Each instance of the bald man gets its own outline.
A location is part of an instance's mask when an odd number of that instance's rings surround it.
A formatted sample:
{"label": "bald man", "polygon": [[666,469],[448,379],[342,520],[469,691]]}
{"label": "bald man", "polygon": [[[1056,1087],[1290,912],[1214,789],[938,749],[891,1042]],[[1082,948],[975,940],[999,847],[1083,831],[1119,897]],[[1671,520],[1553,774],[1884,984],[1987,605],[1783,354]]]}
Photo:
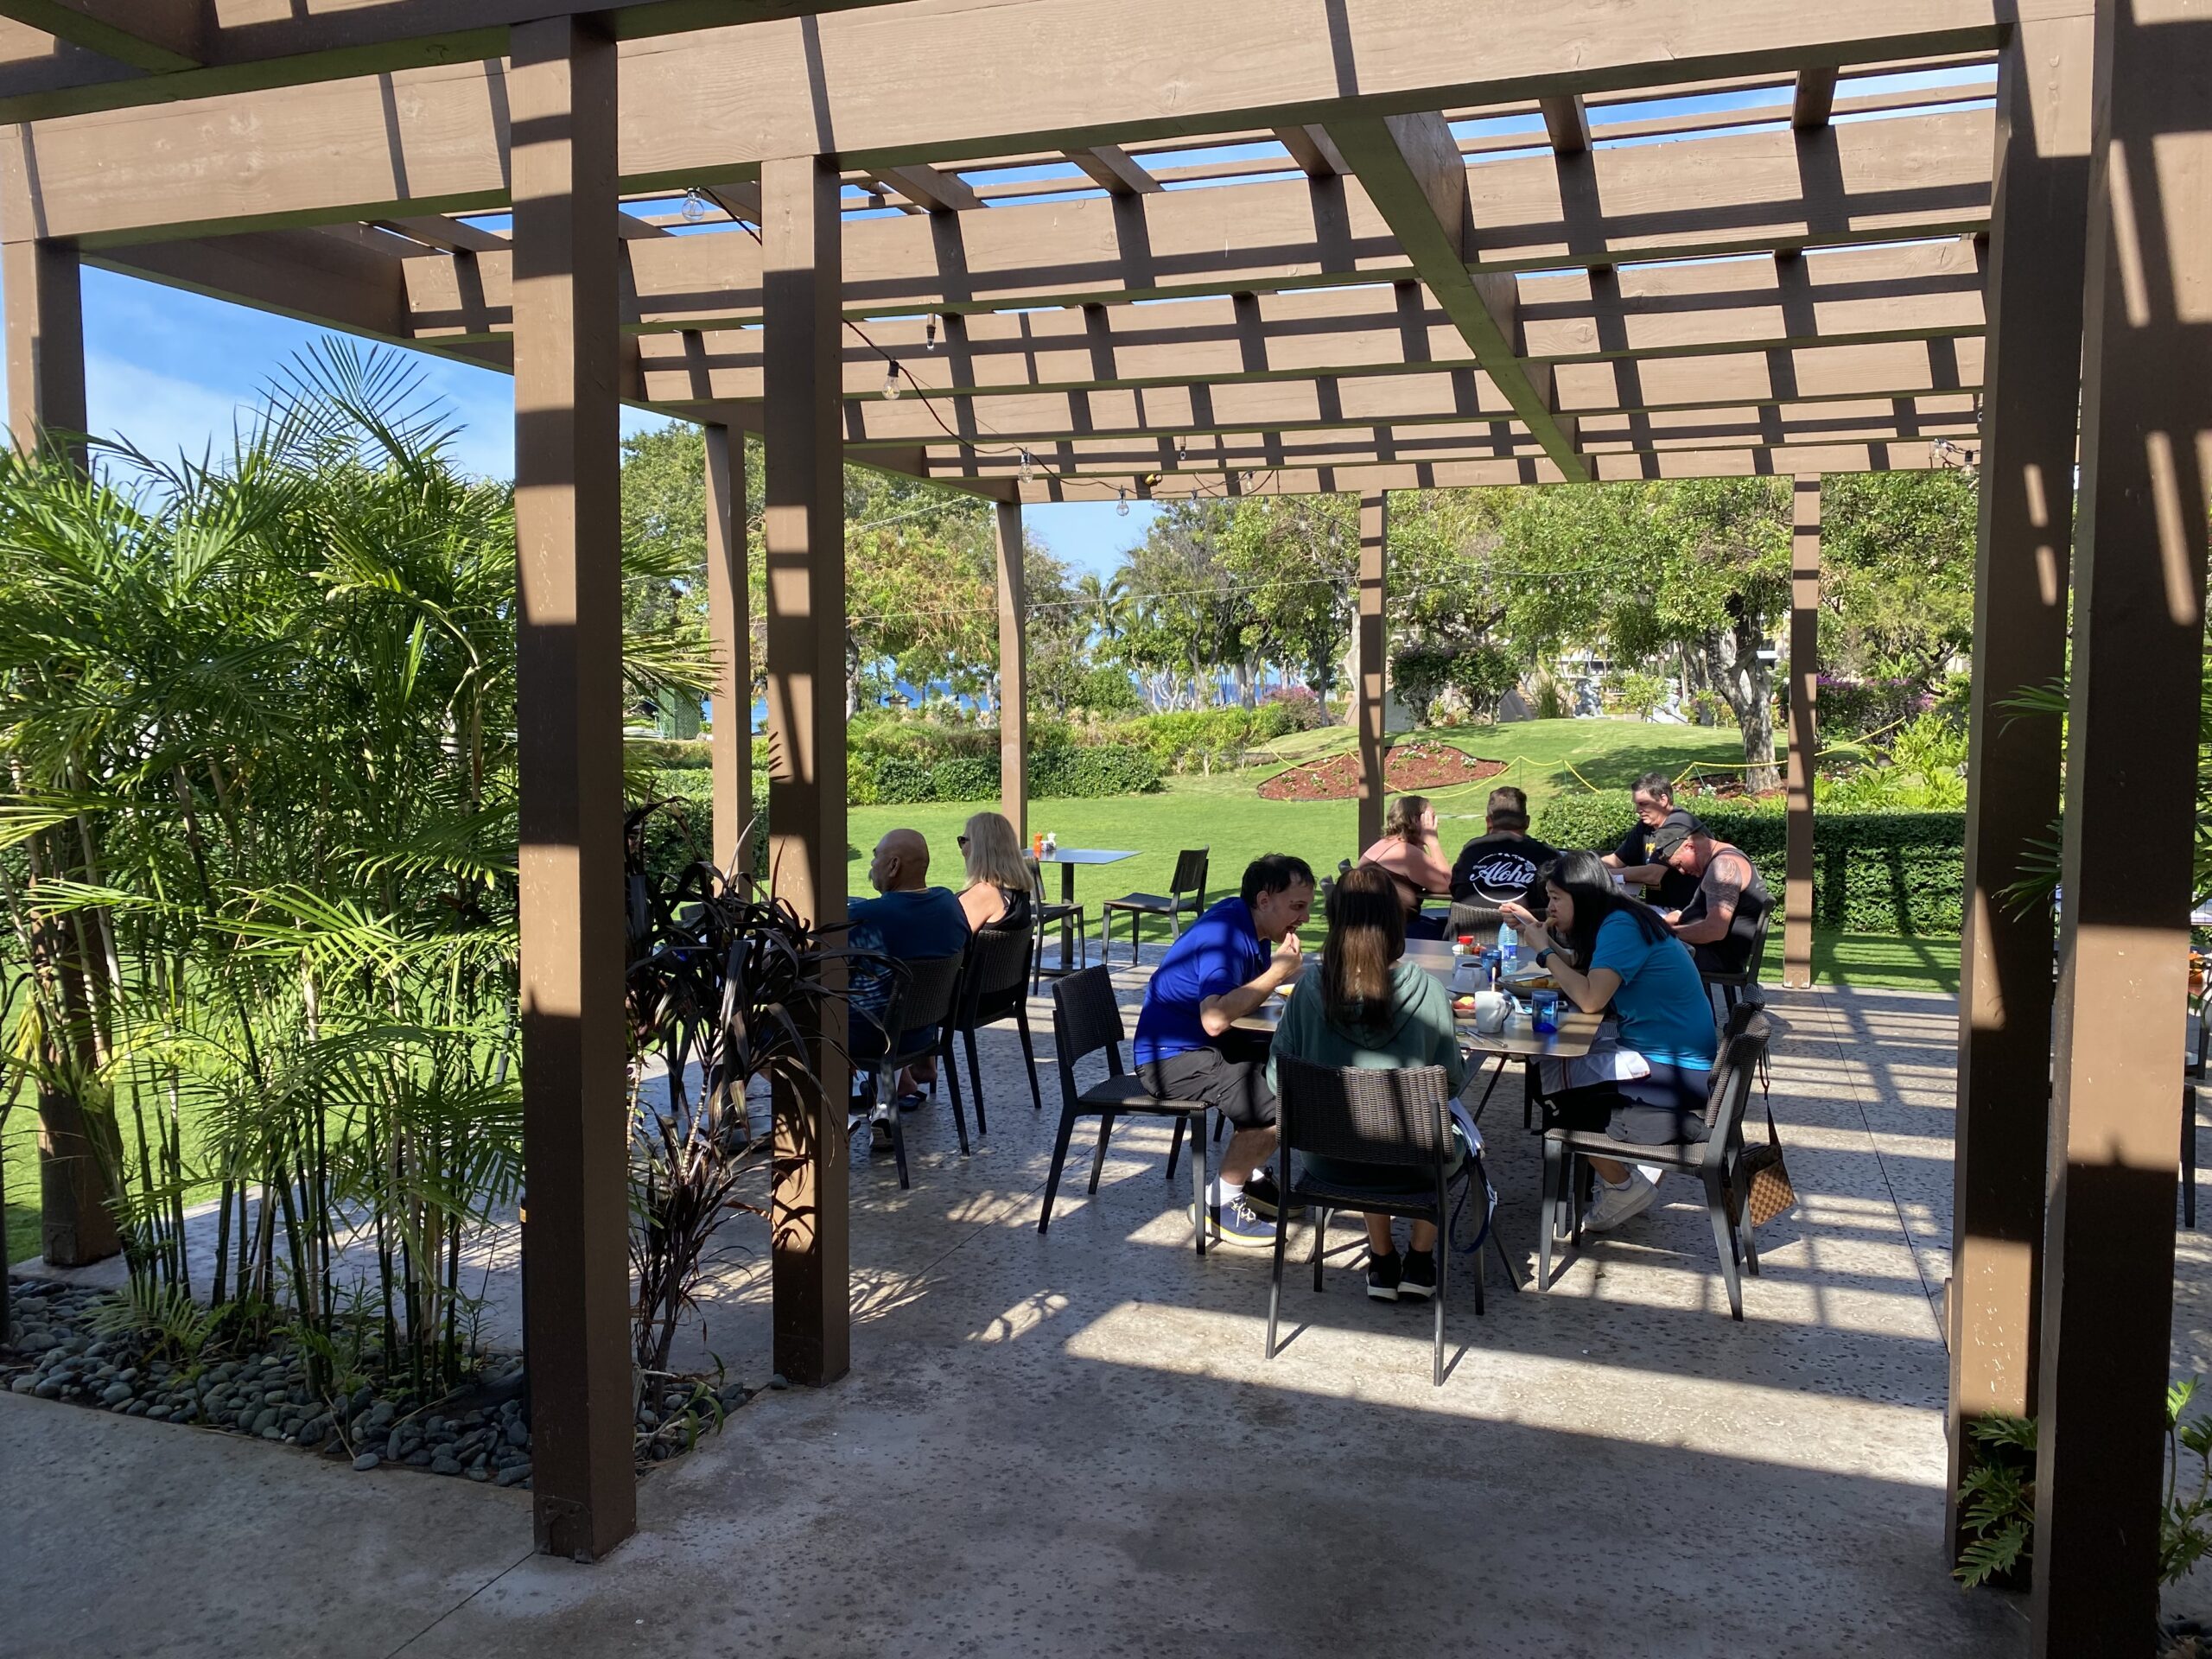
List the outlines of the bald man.
{"label": "bald man", "polygon": [[[899,961],[922,961],[954,955],[965,947],[970,931],[958,899],[944,887],[927,886],[930,851],[923,835],[911,829],[893,829],[878,842],[869,868],[869,881],[880,896],[851,906],[849,941],[853,950],[880,952]],[[893,986],[890,971],[855,962],[850,975],[851,1053],[859,1065],[882,1054],[885,1039],[880,1026]],[[922,1103],[922,1088],[935,1079],[934,1056],[901,1071],[893,1094],[900,1109],[912,1110]],[[888,1119],[878,1116],[871,1145],[889,1146]],[[902,1048],[911,1049],[918,1041],[933,1040],[934,1033],[907,1033]]]}

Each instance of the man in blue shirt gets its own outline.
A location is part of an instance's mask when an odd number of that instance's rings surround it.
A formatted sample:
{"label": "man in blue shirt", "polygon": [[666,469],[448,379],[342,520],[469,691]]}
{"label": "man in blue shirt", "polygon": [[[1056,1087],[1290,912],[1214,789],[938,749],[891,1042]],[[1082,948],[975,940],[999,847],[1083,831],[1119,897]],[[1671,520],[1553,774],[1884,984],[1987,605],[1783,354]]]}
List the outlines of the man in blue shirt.
{"label": "man in blue shirt", "polygon": [[[868,874],[880,896],[851,906],[848,938],[853,950],[878,952],[900,962],[924,961],[955,955],[965,949],[970,933],[958,899],[946,888],[926,886],[930,854],[925,837],[909,828],[888,831],[876,846]],[[886,1039],[881,1025],[892,990],[893,971],[887,967],[857,962],[852,963],[849,998],[852,1013],[850,1047],[854,1060],[862,1065],[883,1054]],[[935,1081],[936,1060],[932,1054],[901,1071],[893,1093],[899,1109],[912,1110],[923,1103],[922,1088]],[[879,1112],[873,1125],[873,1149],[891,1145],[887,1116]],[[904,1033],[903,1048],[933,1039],[933,1031]]]}
{"label": "man in blue shirt", "polygon": [[1156,1098],[1206,1102],[1220,1109],[1234,1128],[1198,1224],[1217,1222],[1222,1243],[1272,1248],[1279,1197],[1270,1179],[1253,1173],[1274,1150],[1275,1098],[1267,1082],[1265,1047],[1234,1032],[1234,1021],[1261,1008],[1278,987],[1296,978],[1304,960],[1295,931],[1309,916],[1316,887],[1310,866],[1297,857],[1270,854],[1254,861],[1243,873],[1239,895],[1214,905],[1173,943],[1147,987],[1132,1049],[1140,1083]]}

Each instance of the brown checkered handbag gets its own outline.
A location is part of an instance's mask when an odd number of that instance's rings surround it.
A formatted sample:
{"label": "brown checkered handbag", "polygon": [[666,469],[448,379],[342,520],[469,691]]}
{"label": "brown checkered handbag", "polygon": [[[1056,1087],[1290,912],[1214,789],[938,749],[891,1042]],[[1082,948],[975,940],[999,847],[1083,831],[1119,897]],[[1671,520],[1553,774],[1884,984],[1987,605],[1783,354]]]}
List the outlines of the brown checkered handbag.
{"label": "brown checkered handbag", "polygon": [[1767,1097],[1768,1076],[1763,1058],[1760,1078],[1769,1136],[1764,1145],[1745,1147],[1739,1163],[1746,1185],[1745,1205],[1749,1224],[1755,1230],[1794,1208],[1797,1198],[1784,1161],[1783,1154]]}

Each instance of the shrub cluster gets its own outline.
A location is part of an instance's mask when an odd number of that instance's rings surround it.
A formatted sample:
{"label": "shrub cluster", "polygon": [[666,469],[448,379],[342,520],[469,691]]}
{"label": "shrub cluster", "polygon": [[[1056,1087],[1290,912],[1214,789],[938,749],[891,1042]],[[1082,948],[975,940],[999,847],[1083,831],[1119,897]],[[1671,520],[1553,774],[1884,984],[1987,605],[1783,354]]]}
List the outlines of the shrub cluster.
{"label": "shrub cluster", "polygon": [[[849,798],[855,804],[896,804],[994,801],[1001,794],[1001,760],[995,752],[987,757],[955,757],[927,764],[901,756],[887,757],[863,774],[857,754],[849,780]],[[1108,797],[1157,791],[1161,770],[1144,750],[1118,743],[1033,748],[1030,757],[1029,793],[1032,799]]]}
{"label": "shrub cluster", "polygon": [[[1816,811],[1814,924],[1822,929],[1887,935],[1955,937],[1962,931],[1964,814],[1957,811]],[[1743,849],[1778,899],[1783,890],[1786,867],[1786,824],[1783,802],[1691,800],[1685,803],[1716,836]],[[1559,795],[1536,807],[1530,833],[1554,846],[1611,850],[1634,819],[1630,796],[1625,790]]]}
{"label": "shrub cluster", "polygon": [[[1918,681],[1905,679],[1858,680],[1823,674],[1818,677],[1815,703],[1820,734],[1824,742],[1847,741],[1886,729],[1930,709],[1936,702]],[[1787,709],[1786,685],[1782,705]]]}
{"label": "shrub cluster", "polygon": [[1319,724],[1319,705],[1310,701],[1301,703],[1294,700],[1269,701],[1253,709],[1230,708],[1154,715],[1115,723],[1100,733],[1107,741],[1141,747],[1164,772],[1183,772],[1236,766],[1245,751]]}

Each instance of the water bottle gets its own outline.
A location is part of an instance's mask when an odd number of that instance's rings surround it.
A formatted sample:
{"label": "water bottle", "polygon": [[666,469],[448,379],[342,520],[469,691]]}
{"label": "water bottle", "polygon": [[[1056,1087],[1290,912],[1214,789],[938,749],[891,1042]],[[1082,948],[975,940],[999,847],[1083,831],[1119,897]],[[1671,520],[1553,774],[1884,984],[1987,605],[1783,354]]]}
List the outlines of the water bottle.
{"label": "water bottle", "polygon": [[1497,949],[1499,953],[1502,974],[1508,977],[1513,976],[1517,968],[1518,957],[1518,941],[1516,931],[1510,924],[1501,924],[1497,936]]}

